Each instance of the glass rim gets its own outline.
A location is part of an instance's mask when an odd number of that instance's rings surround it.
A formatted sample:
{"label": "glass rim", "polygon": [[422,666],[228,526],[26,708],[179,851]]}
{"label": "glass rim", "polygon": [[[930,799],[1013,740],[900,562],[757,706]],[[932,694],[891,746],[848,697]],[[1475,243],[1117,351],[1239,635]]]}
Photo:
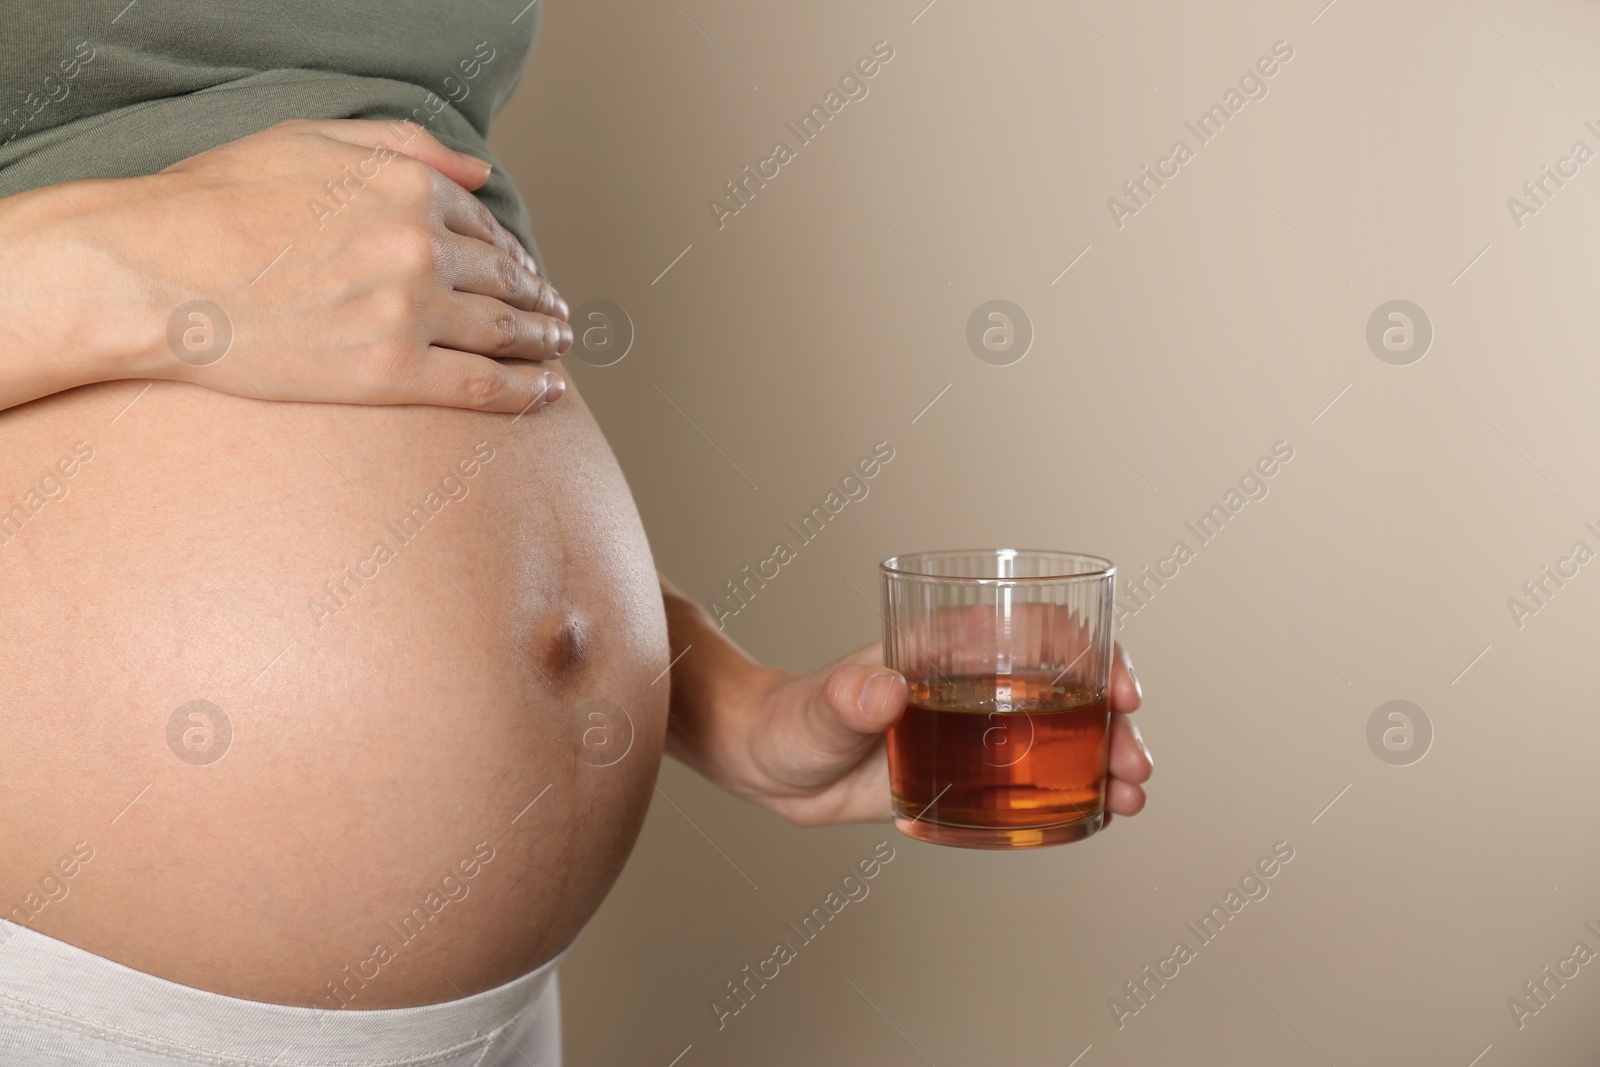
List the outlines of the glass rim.
{"label": "glass rim", "polygon": [[[1052,549],[974,548],[896,554],[879,563],[880,574],[897,579],[972,585],[1025,585],[1114,579],[1116,569],[1114,563],[1107,558],[1085,553]],[[896,564],[914,558],[933,558],[982,555],[999,556],[1007,553],[1016,556],[1050,556],[1067,557],[1097,565],[1095,570],[1072,574],[1002,577],[985,577],[938,575],[904,569]]]}

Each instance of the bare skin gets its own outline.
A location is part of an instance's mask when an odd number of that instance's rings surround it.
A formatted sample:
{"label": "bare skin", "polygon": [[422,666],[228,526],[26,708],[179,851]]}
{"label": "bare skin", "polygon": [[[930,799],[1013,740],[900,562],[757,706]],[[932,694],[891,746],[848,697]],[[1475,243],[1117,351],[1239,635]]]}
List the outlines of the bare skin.
{"label": "bare skin", "polygon": [[[649,803],[666,727],[668,644],[651,556],[625,483],[578,394],[524,419],[436,408],[270,404],[162,382],[111,423],[143,386],[131,383],[77,389],[0,415],[0,448],[30,480],[82,439],[95,454],[0,552],[0,606],[4,808],[15,817],[0,821],[0,898],[9,917],[75,842],[89,842],[95,857],[30,924],[42,932],[179,983],[258,1001],[372,1008],[443,1001],[505,983],[569,944],[619,872]],[[632,752],[614,767],[583,763],[573,709],[595,698],[627,710],[635,733]],[[191,700],[213,701],[232,722],[227,754],[209,766],[188,763],[170,735],[170,719]],[[419,937],[401,949],[395,927],[485,841],[494,856]],[[381,942],[398,957],[348,996],[332,1000],[326,985],[370,959]],[[394,532],[432,490],[443,504],[406,543]],[[371,563],[375,542],[388,544],[392,560]],[[344,568],[369,574],[359,587]]]}
{"label": "bare skin", "polygon": [[[527,253],[469,192],[487,180],[488,165],[444,148],[418,127],[400,122],[289,122],[208,151],[145,178],[72,182],[0,199],[0,227],[9,255],[3,268],[6,360],[0,372],[0,409],[91,382],[136,378],[187,381],[238,397],[367,404],[432,404],[511,413],[559,397],[558,377],[520,361],[555,358],[572,343],[565,302],[536,273]],[[199,366],[176,357],[167,333],[175,310],[192,298],[208,298],[230,318],[235,342],[222,359]],[[346,210],[319,225],[306,210],[307,196],[346,168],[370,179]]]}
{"label": "bare skin", "polygon": [[[883,667],[881,642],[875,642],[813,671],[798,674],[760,666],[719,631],[708,614],[663,580],[673,656],[689,650],[675,670],[667,751],[721,786],[802,826],[882,820],[890,817],[890,796],[884,734],[905,711],[907,688],[901,675]],[[1115,645],[1110,695],[1112,714],[1106,824],[1116,815],[1136,816],[1147,801],[1143,785],[1153,773],[1153,761],[1130,715],[1142,704],[1142,692],[1125,649]]]}
{"label": "bare skin", "polygon": [[[16,253],[0,271],[0,520],[22,505],[0,544],[0,719],[8,740],[0,755],[0,903],[11,920],[169,980],[251,1000],[362,1009],[434,1003],[494,987],[546,961],[571,941],[615,879],[640,828],[664,748],[740,796],[805,825],[887,817],[882,733],[903,710],[905,686],[869,648],[799,676],[754,664],[694,605],[659,580],[627,486],[581,397],[548,368],[570,342],[565,305],[502,231],[460,199],[484,172],[417,135],[372,184],[373,208],[302,261],[284,257],[253,287],[250,280],[285,244],[317,239],[285,232],[328,163],[367,158],[384,132],[374,123],[305,123],[243,139],[147,179],[73,184],[0,201],[0,235]],[[174,360],[164,341],[175,298],[210,293],[232,318],[237,347],[208,367]],[[1125,713],[1114,724],[1110,810],[1137,813],[1151,764]],[[622,710],[632,746],[614,763],[584,743],[596,699]],[[216,721],[195,735],[194,700],[223,710],[232,732],[219,759]],[[1114,707],[1132,712],[1139,692],[1120,652]],[[82,842],[94,853],[67,878],[58,864]]]}

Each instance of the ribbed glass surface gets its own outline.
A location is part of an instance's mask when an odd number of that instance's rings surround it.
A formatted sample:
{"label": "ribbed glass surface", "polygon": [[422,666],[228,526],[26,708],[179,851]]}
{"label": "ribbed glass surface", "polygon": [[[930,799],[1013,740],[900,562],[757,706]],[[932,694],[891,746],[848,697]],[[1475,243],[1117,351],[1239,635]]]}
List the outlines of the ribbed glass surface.
{"label": "ribbed glass surface", "polygon": [[1108,560],[1074,553],[1035,550],[993,549],[913,554],[889,558],[880,567],[884,605],[886,663],[935,700],[957,679],[996,676],[996,701],[1008,704],[1006,676],[1027,677],[1030,696],[1024,703],[1034,709],[1049,705],[1054,691],[1103,697],[1109,682],[1112,651],[1114,568]]}

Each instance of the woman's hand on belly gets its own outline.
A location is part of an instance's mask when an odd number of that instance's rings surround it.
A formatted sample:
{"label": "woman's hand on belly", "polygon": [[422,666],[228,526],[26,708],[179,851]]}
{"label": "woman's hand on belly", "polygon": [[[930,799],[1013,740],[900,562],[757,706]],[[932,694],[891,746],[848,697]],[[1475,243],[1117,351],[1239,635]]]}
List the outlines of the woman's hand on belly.
{"label": "woman's hand on belly", "polygon": [[375,405],[424,404],[513,414],[558,399],[566,383],[536,362],[560,357],[572,344],[566,303],[537,273],[532,258],[469,191],[487,180],[488,164],[446,148],[415,124],[346,120],[287,122],[195,156],[148,177],[67,183],[0,200],[0,241],[9,251],[0,273],[0,409],[94,382],[133,378],[173,379],[248,398]]}
{"label": "woman's hand on belly", "polygon": [[[884,820],[891,816],[885,733],[905,711],[908,691],[903,676],[883,666],[881,644],[876,642],[819,669],[801,674],[767,668],[753,661],[717,628],[707,614],[666,582],[662,582],[673,656],[693,648],[674,665],[667,751],[723,787],[798,824],[811,825]],[[1130,717],[1143,698],[1126,652],[1117,644],[1110,692],[1113,715],[1106,814],[1136,815],[1145,805],[1144,784],[1153,772],[1153,761]]]}

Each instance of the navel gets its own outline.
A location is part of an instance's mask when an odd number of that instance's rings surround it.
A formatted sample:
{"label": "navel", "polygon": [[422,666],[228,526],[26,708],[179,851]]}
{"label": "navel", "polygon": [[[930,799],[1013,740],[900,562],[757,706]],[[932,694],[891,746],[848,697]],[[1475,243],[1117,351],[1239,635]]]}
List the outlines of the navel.
{"label": "navel", "polygon": [[536,628],[533,640],[533,657],[545,672],[553,677],[573,674],[585,668],[588,658],[590,641],[584,619],[575,612],[565,612],[545,617]]}

